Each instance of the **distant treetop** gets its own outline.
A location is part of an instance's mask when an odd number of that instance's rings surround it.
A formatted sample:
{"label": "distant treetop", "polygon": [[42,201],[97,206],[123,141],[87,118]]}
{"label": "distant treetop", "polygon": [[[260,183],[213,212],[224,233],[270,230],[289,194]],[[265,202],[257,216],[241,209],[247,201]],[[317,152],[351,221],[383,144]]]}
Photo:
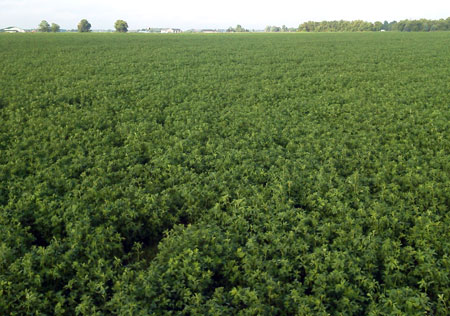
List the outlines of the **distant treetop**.
{"label": "distant treetop", "polygon": [[53,23],[51,25],[51,31],[54,32],[59,32],[60,30],[60,26],[58,25],[59,24]]}
{"label": "distant treetop", "polygon": [[116,32],[122,32],[124,33],[128,31],[128,25],[126,21],[122,20],[117,20],[114,25]]}
{"label": "distant treetop", "polygon": [[79,22],[78,27],[78,32],[90,32],[91,26],[91,24],[85,19],[83,19]]}
{"label": "distant treetop", "polygon": [[49,24],[46,20],[42,20],[38,27],[38,31],[41,32],[50,32],[51,28],[50,30],[50,26]]}
{"label": "distant treetop", "polygon": [[408,20],[394,21],[390,22],[386,21],[383,23],[379,21],[373,23],[361,20],[347,21],[342,20],[338,21],[326,21],[318,22],[310,21],[302,23],[299,27],[297,31],[306,32],[350,32],[373,31],[390,31],[413,32],[445,31],[450,30],[450,17],[446,19],[434,20],[421,19],[419,20]]}

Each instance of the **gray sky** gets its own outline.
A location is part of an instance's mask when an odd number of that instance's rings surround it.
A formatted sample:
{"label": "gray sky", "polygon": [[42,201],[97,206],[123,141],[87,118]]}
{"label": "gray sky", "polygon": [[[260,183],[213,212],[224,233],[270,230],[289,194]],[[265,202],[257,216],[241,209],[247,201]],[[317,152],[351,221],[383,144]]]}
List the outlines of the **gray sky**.
{"label": "gray sky", "polygon": [[74,29],[82,18],[86,18],[92,25],[92,29],[113,29],[114,22],[118,19],[122,19],[128,22],[129,29],[137,29],[151,27],[175,27],[184,29],[195,28],[225,28],[239,24],[246,28],[253,29],[262,29],[267,25],[297,27],[300,23],[310,20],[316,21],[329,20],[351,20],[360,19],[368,21],[377,21],[425,18],[432,19],[446,18],[450,16],[450,0],[373,0],[369,1],[361,0],[315,0],[303,1],[295,0],[275,1],[261,0],[257,1],[231,0],[224,1],[204,0],[124,0],[0,0],[0,28],[10,26],[16,26],[24,28],[36,28],[42,19],[59,24],[63,29]]}

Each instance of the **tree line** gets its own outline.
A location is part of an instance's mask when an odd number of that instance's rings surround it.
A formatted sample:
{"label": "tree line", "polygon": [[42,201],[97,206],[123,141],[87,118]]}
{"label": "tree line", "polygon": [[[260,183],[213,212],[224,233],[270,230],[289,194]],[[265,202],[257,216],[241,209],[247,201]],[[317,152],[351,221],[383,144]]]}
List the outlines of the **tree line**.
{"label": "tree line", "polygon": [[[335,21],[322,21],[320,22],[310,21],[300,24],[298,28],[289,28],[284,25],[282,27],[274,26],[265,26],[265,32],[352,32],[381,31],[419,32],[442,31],[446,31],[450,30],[450,16],[446,19],[432,20],[425,19],[413,20],[390,21],[392,22],[385,21],[383,22],[378,21],[374,22],[369,22],[361,20],[347,21],[343,20]],[[44,19],[38,26],[38,32],[60,32],[60,26],[55,23],[50,24]],[[122,20],[117,20],[114,25],[116,32],[126,33],[128,30],[128,25],[126,21]],[[91,32],[91,25],[86,19],[82,19],[77,26],[78,32]],[[226,32],[250,32],[239,24],[235,28],[229,27]]]}
{"label": "tree line", "polygon": [[267,32],[295,32],[298,30],[295,28],[289,28],[285,25],[280,26],[282,27],[277,26],[273,26],[267,25],[269,26],[266,26],[264,31]]}
{"label": "tree line", "polygon": [[379,21],[373,23],[361,20],[347,21],[342,20],[338,21],[326,21],[318,22],[310,21],[302,23],[298,28],[298,31],[303,32],[350,32],[373,31],[389,31],[412,32],[446,31],[450,30],[450,17],[446,19],[432,20],[425,19],[413,20],[408,20],[394,21],[390,22],[386,21],[383,23]]}
{"label": "tree line", "polygon": [[[61,27],[57,24],[52,22],[51,26],[46,20],[43,20],[38,26],[38,31],[41,32],[59,32]],[[91,31],[91,27],[92,25],[85,19],[83,19],[78,23],[77,28],[78,32],[89,32]],[[117,32],[122,32],[124,33],[128,31],[128,25],[126,21],[122,20],[117,20],[114,25],[115,28]]]}

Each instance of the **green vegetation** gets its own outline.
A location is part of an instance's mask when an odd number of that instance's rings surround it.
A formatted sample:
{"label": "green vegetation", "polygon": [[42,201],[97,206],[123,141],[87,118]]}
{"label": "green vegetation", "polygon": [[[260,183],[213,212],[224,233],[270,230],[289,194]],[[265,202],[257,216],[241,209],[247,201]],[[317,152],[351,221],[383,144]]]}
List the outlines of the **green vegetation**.
{"label": "green vegetation", "polygon": [[384,21],[384,23],[378,21],[374,23],[360,20],[348,21],[341,20],[339,21],[328,21],[316,22],[310,21],[302,23],[299,27],[298,30],[302,32],[356,32],[379,31],[421,32],[442,31],[450,31],[450,16],[447,19],[431,20],[426,19],[393,21],[392,22]]}
{"label": "green vegetation", "polygon": [[78,30],[78,32],[82,32],[82,33],[86,32],[90,32],[91,30],[91,25],[86,19],[82,19],[77,26]]}
{"label": "green vegetation", "polygon": [[60,26],[58,24],[54,23],[52,23],[51,27],[51,31],[54,32],[59,32],[60,30]]}
{"label": "green vegetation", "polygon": [[122,20],[117,20],[114,25],[116,32],[126,33],[128,30],[128,25],[126,21]]}
{"label": "green vegetation", "polygon": [[38,31],[41,32],[49,32],[51,31],[51,27],[49,23],[45,20],[42,20],[38,27]]}
{"label": "green vegetation", "polygon": [[248,32],[250,31],[244,28],[240,25],[239,24],[235,27],[237,28],[229,27],[227,30],[227,32]]}
{"label": "green vegetation", "polygon": [[60,31],[60,27],[58,24],[54,23],[51,24],[51,27],[50,25],[46,20],[42,20],[38,27],[38,31],[41,32],[47,33],[50,32],[58,32]]}
{"label": "green vegetation", "polygon": [[0,315],[448,315],[450,296],[450,180],[449,41],[449,33],[271,34],[241,34],[208,35],[26,34],[19,36],[0,35],[0,234]]}

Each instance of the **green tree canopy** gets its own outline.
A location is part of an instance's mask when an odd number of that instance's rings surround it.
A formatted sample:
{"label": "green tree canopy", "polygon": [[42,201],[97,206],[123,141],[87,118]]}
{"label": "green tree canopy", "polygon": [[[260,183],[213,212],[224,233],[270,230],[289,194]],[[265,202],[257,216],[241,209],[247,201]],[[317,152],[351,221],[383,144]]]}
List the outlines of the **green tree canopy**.
{"label": "green tree canopy", "polygon": [[60,26],[58,25],[59,24],[53,23],[51,25],[51,31],[54,32],[59,32],[60,30]]}
{"label": "green tree canopy", "polygon": [[78,27],[78,31],[81,32],[90,32],[91,24],[85,19],[83,19],[79,22]]}
{"label": "green tree canopy", "polygon": [[42,20],[38,27],[39,32],[50,32],[50,27],[49,23],[45,20]]}
{"label": "green tree canopy", "polygon": [[270,30],[272,32],[280,32],[281,30],[281,28],[277,26],[272,26]]}
{"label": "green tree canopy", "polygon": [[124,33],[128,31],[128,25],[126,21],[122,20],[117,20],[114,25],[116,32],[122,32]]}
{"label": "green tree canopy", "polygon": [[277,26],[266,26],[265,31],[266,32],[282,32],[280,31],[287,32],[288,30],[288,28],[284,25],[283,24],[284,29]]}
{"label": "green tree canopy", "polygon": [[377,21],[373,23],[361,20],[347,21],[342,20],[338,21],[328,21],[316,22],[310,21],[302,23],[299,27],[297,31],[306,32],[354,32],[377,31],[382,31],[380,30],[389,31],[412,32],[446,31],[450,30],[450,18],[445,19],[435,20],[422,19],[418,20],[406,20],[387,22],[389,21],[384,21],[384,23]]}
{"label": "green tree canopy", "polygon": [[235,29],[235,32],[248,32],[248,30],[244,28],[240,25],[237,25]]}
{"label": "green tree canopy", "polygon": [[373,31],[381,31],[381,30],[383,27],[383,23],[379,21],[376,21],[373,26]]}

